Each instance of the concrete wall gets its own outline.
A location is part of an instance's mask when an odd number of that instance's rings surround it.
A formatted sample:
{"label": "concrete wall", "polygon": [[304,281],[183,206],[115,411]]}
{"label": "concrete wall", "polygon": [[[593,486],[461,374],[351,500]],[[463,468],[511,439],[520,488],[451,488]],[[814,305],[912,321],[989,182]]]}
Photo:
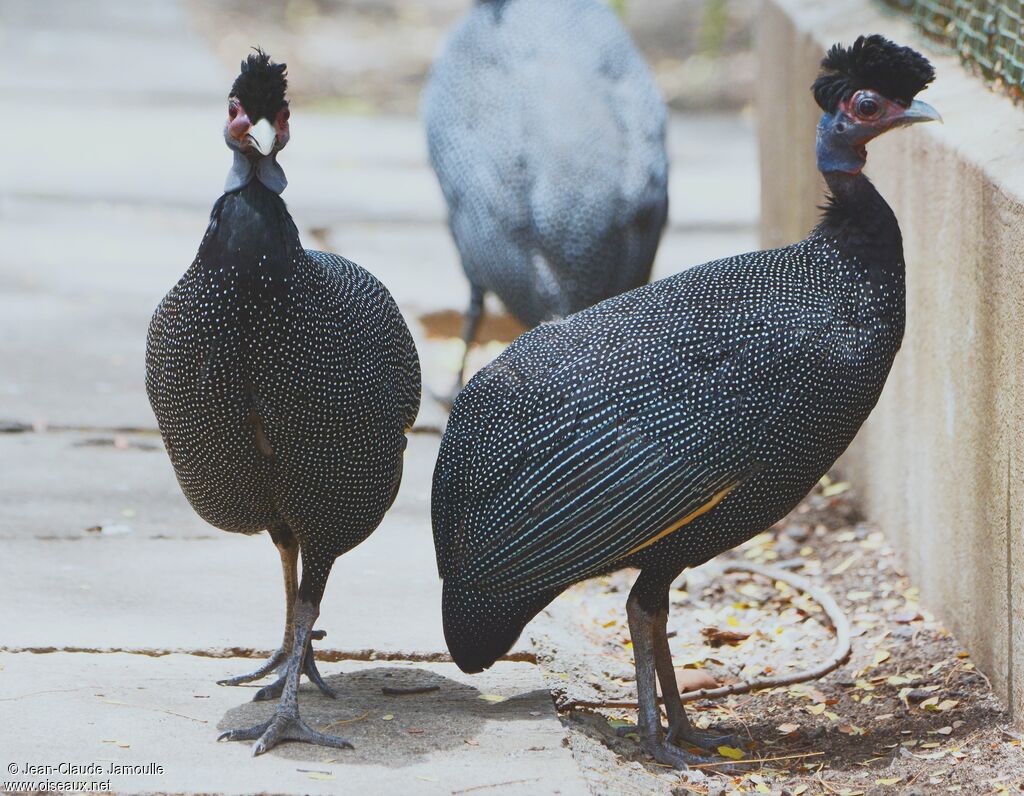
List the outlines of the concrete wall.
{"label": "concrete wall", "polygon": [[823,186],[814,165],[814,129],[820,114],[808,90],[826,46],[835,41],[851,42],[857,34],[878,32],[924,50],[937,66],[938,80],[922,97],[942,112],[946,122],[893,132],[870,144],[867,172],[894,209],[903,231],[908,272],[908,320],[905,340],[880,403],[841,464],[866,499],[866,509],[894,541],[927,606],[949,625],[1008,704],[1018,724],[1024,721],[1024,325],[1024,112],[963,71],[956,59],[936,55],[904,19],[883,15],[867,0],[766,0],[760,33],[758,111],[761,132],[763,244],[773,247],[803,238],[815,222]]}

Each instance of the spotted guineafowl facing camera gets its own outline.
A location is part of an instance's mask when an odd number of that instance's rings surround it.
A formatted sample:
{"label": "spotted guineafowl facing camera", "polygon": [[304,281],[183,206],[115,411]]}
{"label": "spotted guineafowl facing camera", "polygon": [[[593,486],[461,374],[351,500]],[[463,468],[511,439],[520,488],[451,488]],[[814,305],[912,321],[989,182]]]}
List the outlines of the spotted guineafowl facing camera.
{"label": "spotted guineafowl facing camera", "polygon": [[[613,11],[596,0],[478,0],[436,59],[423,99],[430,158],[448,205],[450,226],[472,292],[463,332],[466,352],[474,340],[487,293],[492,293],[527,327],[566,316],[647,282],[667,215],[666,110],[649,69]],[[463,385],[464,353],[454,392]]]}
{"label": "spotted guineafowl facing camera", "polygon": [[298,716],[297,689],[301,672],[331,695],[316,669],[311,643],[321,598],[335,559],[365,539],[377,527],[398,492],[407,433],[417,416],[420,394],[419,362],[411,335],[387,289],[364,269],[336,255],[303,249],[295,226],[280,195],[287,183],[276,156],[289,140],[289,107],[285,98],[286,68],[259,51],[247,58],[231,90],[224,137],[235,158],[224,193],[216,203],[194,263],[156,309],[148,336],[146,381],[149,398],[183,492],[203,519],[224,530],[247,534],[268,530],[283,562],[287,614],[283,644],[261,669],[221,683],[240,684],[281,669],[280,679],[258,692],[256,699],[281,698],[275,716],[260,726],[224,733],[231,740],[257,740],[256,755],[287,739],[343,747],[346,740],[311,730]]}
{"label": "spotted guineafowl facing camera", "polygon": [[[847,447],[880,395],[903,335],[905,318],[904,263],[900,230],[890,208],[863,174],[867,141],[893,128],[939,118],[931,107],[912,98],[934,78],[925,57],[876,35],[829,50],[813,92],[824,113],[818,128],[817,157],[832,195],[820,224],[799,244],[711,262],[605,301],[566,319],[526,333],[472,379],[455,401],[434,474],[432,523],[442,584],[445,639],[457,664],[468,673],[484,670],[509,649],[527,622],[569,584],[628,566],[641,570],[626,605],[636,664],[640,734],[646,749],[660,762],[680,766],[698,760],[678,746],[682,742],[713,749],[722,740],[699,732],[689,723],[678,695],[666,631],[670,584],[680,573],[762,532],[795,507]],[[656,679],[660,682],[670,727],[666,737],[656,699]]]}

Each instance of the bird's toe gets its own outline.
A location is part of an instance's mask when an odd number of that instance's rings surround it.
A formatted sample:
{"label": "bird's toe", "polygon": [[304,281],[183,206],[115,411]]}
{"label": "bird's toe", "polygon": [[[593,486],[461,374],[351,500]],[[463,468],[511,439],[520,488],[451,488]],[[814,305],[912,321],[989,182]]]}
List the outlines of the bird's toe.
{"label": "bird's toe", "polygon": [[285,741],[301,742],[341,749],[345,748],[352,749],[353,745],[346,739],[340,736],[329,735],[312,729],[300,717],[277,714],[268,724],[253,748],[253,756],[257,756],[266,752]]}
{"label": "bird's toe", "polygon": [[218,741],[244,741],[255,740],[261,737],[271,724],[271,719],[260,724],[245,728],[227,730],[218,737]]}
{"label": "bird's toe", "polygon": [[287,654],[283,647],[277,650],[266,662],[257,669],[251,672],[233,677],[222,679],[217,681],[217,685],[228,686],[236,686],[246,684],[261,679],[281,667],[287,657]]}
{"label": "bird's toe", "polygon": [[644,749],[653,757],[655,761],[664,765],[669,765],[681,770],[685,770],[692,767],[708,764],[716,764],[716,771],[726,773],[731,772],[732,767],[727,765],[720,765],[723,760],[693,754],[663,740],[652,741],[643,743]]}
{"label": "bird's toe", "polygon": [[306,656],[304,667],[304,672],[308,679],[317,686],[320,691],[326,696],[332,699],[336,699],[338,694],[329,686],[328,686],[319,672],[312,654]]}
{"label": "bird's toe", "polygon": [[678,744],[682,743],[712,752],[717,750],[721,746],[739,747],[743,745],[742,740],[736,734],[719,734],[697,730],[691,726],[675,727],[669,730],[668,742],[672,744]]}

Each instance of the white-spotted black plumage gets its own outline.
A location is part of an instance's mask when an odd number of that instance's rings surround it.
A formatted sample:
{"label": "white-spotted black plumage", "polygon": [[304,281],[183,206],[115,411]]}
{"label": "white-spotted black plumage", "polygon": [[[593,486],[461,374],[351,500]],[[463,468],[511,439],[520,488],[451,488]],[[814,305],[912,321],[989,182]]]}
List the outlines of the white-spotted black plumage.
{"label": "white-spotted black plumage", "polygon": [[647,66],[615,14],[597,0],[481,0],[454,31],[434,65],[423,99],[430,157],[449,207],[450,225],[467,276],[476,295],[492,291],[525,326],[568,315],[647,281],[667,214],[666,109]]}
{"label": "white-spotted black plumage", "polygon": [[[416,417],[420,398],[420,367],[412,336],[386,287],[364,269],[337,255],[305,249],[279,192],[287,183],[275,157],[289,139],[285,68],[260,51],[248,57],[230,93],[224,139],[235,155],[226,192],[215,204],[195,261],[157,308],[148,333],[145,386],[183,493],[202,518],[223,530],[251,534],[267,529],[281,556],[286,598],[286,626],[281,648],[257,671],[220,682],[238,686],[281,668],[281,677],[255,694],[255,700],[281,697],[276,713],[264,724],[224,733],[229,740],[256,740],[256,755],[287,739],[345,748],[347,740],[315,731],[300,720],[296,692],[303,672],[327,695],[334,696],[316,669],[311,643],[321,600],[334,560],[372,534],[398,494],[407,435]],[[301,583],[296,573],[301,556]]]}
{"label": "white-spotted black plumage", "polygon": [[[821,224],[803,241],[780,249],[749,253],[697,266],[680,274],[609,299],[565,319],[528,331],[471,380],[454,402],[433,478],[433,523],[438,565],[444,583],[442,612],[446,639],[455,661],[466,671],[481,671],[509,650],[526,623],[565,587],[579,580],[625,567],[641,569],[628,605],[635,646],[643,738],[661,762],[686,764],[686,753],[662,741],[653,685],[655,668],[666,696],[676,688],[664,630],[670,584],[685,568],[698,565],[764,530],[794,508],[846,448],[877,401],[902,340],[905,317],[904,261],[899,227],[889,207],[858,168],[852,173],[825,173],[833,197]],[[916,107],[896,105],[868,120],[826,114],[821,136],[835,145],[819,149],[830,161],[853,133],[864,132],[854,145],[909,119],[935,118]],[[705,745],[679,705],[666,702],[674,737]],[[932,74],[926,60],[913,52],[915,69]]]}
{"label": "white-spotted black plumage", "polygon": [[[532,615],[519,615],[517,602],[557,591],[578,580],[627,565],[658,569],[669,582],[685,567],[697,565],[767,528],[799,501],[845,449],[877,399],[903,335],[904,290],[901,253],[894,247],[883,284],[866,283],[866,267],[824,228],[805,241],[780,250],[748,254],[707,264],[608,300],[559,323],[546,324],[524,335],[472,379],[456,400],[435,472],[434,513],[439,569],[445,580],[445,620],[449,643],[464,653],[470,669],[486,666],[506,650]],[[627,554],[731,487],[716,508],[634,555]],[[477,593],[509,601],[509,615],[472,622]],[[492,648],[490,635],[501,627],[501,644]]]}
{"label": "white-spotted black plumage", "polygon": [[417,414],[420,384],[418,360],[412,338],[389,292],[365,270],[337,255],[303,249],[282,200],[255,179],[239,192],[224,195],[218,202],[196,260],[156,310],[150,330],[147,355],[147,390],[184,494],[203,518],[221,529],[252,534],[283,522],[294,531],[303,549],[304,569],[328,572],[334,559],[366,538],[378,525],[397,490],[406,435]]}

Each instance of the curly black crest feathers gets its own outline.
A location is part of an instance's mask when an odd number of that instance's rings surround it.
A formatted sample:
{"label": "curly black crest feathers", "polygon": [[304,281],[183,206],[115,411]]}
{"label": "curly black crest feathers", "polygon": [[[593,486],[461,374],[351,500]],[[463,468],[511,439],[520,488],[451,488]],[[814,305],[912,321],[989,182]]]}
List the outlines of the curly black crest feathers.
{"label": "curly black crest feathers", "polygon": [[822,71],[811,87],[816,101],[825,112],[833,113],[840,103],[861,89],[871,89],[892,100],[907,104],[935,78],[934,68],[924,56],[909,47],[897,45],[880,35],[861,36],[849,47],[834,43],[820,64]]}
{"label": "curly black crest feathers", "polygon": [[285,95],[287,88],[287,65],[273,63],[269,55],[259,48],[255,48],[254,52],[241,62],[241,70],[230,91],[230,95],[238,99],[250,118],[254,122],[261,118],[265,118],[273,122],[277,114],[286,103]]}

